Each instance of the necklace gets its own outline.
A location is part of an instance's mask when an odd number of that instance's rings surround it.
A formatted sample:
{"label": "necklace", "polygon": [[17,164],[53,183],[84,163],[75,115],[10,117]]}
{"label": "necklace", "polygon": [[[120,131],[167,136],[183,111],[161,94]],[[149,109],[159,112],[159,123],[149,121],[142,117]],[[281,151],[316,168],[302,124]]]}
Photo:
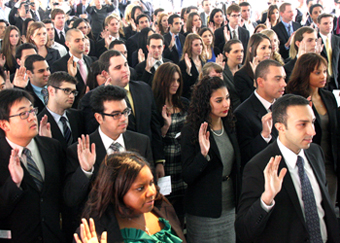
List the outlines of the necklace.
{"label": "necklace", "polygon": [[146,227],[146,222],[145,225],[141,224],[137,222],[131,218],[127,218],[130,220],[128,221],[132,221],[141,226],[144,227],[144,231],[149,235],[151,235],[149,230],[147,226]]}
{"label": "necklace", "polygon": [[223,135],[224,131],[224,128],[222,124],[222,129],[220,130],[222,130],[220,134],[216,133],[211,127],[211,131],[212,131],[214,135],[218,136],[218,137]]}

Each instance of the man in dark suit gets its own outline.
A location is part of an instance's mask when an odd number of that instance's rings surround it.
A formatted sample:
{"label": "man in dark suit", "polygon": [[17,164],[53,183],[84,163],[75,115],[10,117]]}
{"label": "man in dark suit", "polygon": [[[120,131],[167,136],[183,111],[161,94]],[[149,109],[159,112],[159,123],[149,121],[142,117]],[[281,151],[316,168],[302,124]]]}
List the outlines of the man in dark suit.
{"label": "man in dark suit", "polygon": [[25,2],[21,2],[19,6],[18,7],[14,6],[10,12],[8,17],[11,25],[15,25],[19,30],[21,33],[23,23],[26,18],[32,18],[30,11],[26,10],[28,11],[26,12]]}
{"label": "man in dark suit", "polygon": [[178,64],[182,56],[182,52],[185,40],[185,36],[180,33],[181,29],[181,19],[179,15],[174,14],[170,16],[169,15],[168,22],[170,30],[169,33],[168,33],[163,36],[164,38],[165,50],[164,48],[163,56],[168,59],[172,60],[174,63]]}
{"label": "man in dark suit", "polygon": [[58,8],[56,8],[52,10],[51,15],[51,19],[54,25],[55,29],[55,38],[54,40],[60,44],[61,44],[67,48],[68,50],[68,48],[65,43],[66,30],[65,25],[65,13],[62,9]]}
{"label": "man in dark suit", "polygon": [[237,237],[243,242],[340,242],[339,227],[327,190],[325,172],[323,151],[318,145],[312,144],[312,139],[315,134],[314,125],[315,116],[308,100],[300,96],[286,95],[279,99],[273,106],[273,121],[279,133],[278,139],[257,155],[247,164],[243,172],[243,178],[242,191],[235,226]]}
{"label": "man in dark suit", "polygon": [[298,23],[292,21],[294,16],[294,14],[292,6],[290,3],[284,3],[280,6],[279,10],[281,18],[281,21],[275,26],[273,28],[277,35],[280,43],[279,48],[279,52],[281,55],[283,59],[284,59],[288,58],[291,39],[294,32],[302,26]]}
{"label": "man in dark suit", "polygon": [[246,100],[234,111],[237,119],[236,126],[239,144],[242,152],[241,156],[242,168],[244,168],[245,164],[255,155],[266,147],[272,141],[277,137],[277,131],[272,126],[272,118],[271,107],[275,100],[283,95],[286,86],[284,69],[281,64],[273,60],[263,60],[257,67],[255,73],[255,78],[257,87],[253,94]]}
{"label": "man in dark suit", "polygon": [[340,65],[339,61],[340,51],[340,38],[337,36],[332,34],[333,24],[333,16],[330,14],[321,14],[318,18],[319,37],[321,37],[324,47],[322,50],[321,54],[328,62],[328,71],[330,79],[329,78],[328,88],[331,92],[334,89],[339,89],[339,79],[340,81],[339,75]]}
{"label": "man in dark suit", "polygon": [[241,19],[241,8],[237,5],[230,5],[227,10],[228,25],[227,26],[223,26],[219,28],[215,31],[215,40],[214,44],[222,50],[223,50],[224,45],[228,40],[233,39],[239,39],[242,43],[245,51],[246,49],[247,51],[247,47],[249,39],[249,31],[239,26],[239,23]]}
{"label": "man in dark suit", "polygon": [[320,4],[312,4],[314,5],[310,6],[309,11],[310,15],[308,16],[311,18],[308,18],[305,24],[305,26],[309,26],[313,28],[314,29],[318,28],[317,27],[318,20],[318,16],[323,13],[323,6]]}
{"label": "man in dark suit", "polygon": [[19,89],[8,89],[0,92],[0,97],[2,104],[0,111],[0,126],[5,135],[0,137],[0,219],[1,229],[6,229],[11,231],[11,243],[34,242],[56,243],[65,242],[60,228],[61,196],[62,183],[61,178],[65,160],[65,156],[61,146],[56,140],[45,137],[38,136],[38,123],[36,115],[37,111],[33,106],[33,97],[26,91]]}
{"label": "man in dark suit", "polygon": [[60,72],[56,72],[51,75],[48,81],[47,86],[49,97],[48,102],[45,108],[39,113],[38,118],[39,121],[46,115],[50,124],[51,133],[53,138],[57,139],[61,144],[65,150],[70,145],[77,141],[78,137],[80,137],[83,132],[83,121],[82,116],[80,111],[74,109],[70,109],[72,106],[75,98],[78,93],[76,89],[77,80],[73,77],[67,73],[62,71]]}
{"label": "man in dark suit", "polygon": [[164,47],[164,38],[159,34],[152,34],[152,35],[148,37],[147,46],[148,52],[149,50],[148,55],[146,60],[138,64],[135,69],[136,69],[137,75],[137,80],[139,80],[143,81],[147,83],[152,87],[152,82],[156,71],[159,66],[166,62],[173,62],[170,60],[162,57],[162,55]]}
{"label": "man in dark suit", "polygon": [[254,33],[255,27],[259,24],[256,22],[252,22],[251,20],[251,16],[252,12],[251,5],[247,2],[243,2],[238,5],[241,7],[241,26],[247,30],[248,30],[250,35],[251,35]]}
{"label": "man in dark suit", "polygon": [[76,77],[78,81],[77,88],[78,94],[72,107],[77,109],[80,98],[82,98],[86,91],[86,84],[88,72],[90,71],[90,67],[92,63],[92,59],[84,54],[85,48],[84,40],[85,40],[83,33],[77,29],[70,29],[66,35],[66,44],[69,49],[69,53],[54,63],[51,68],[52,72],[63,71],[68,72],[72,76]]}
{"label": "man in dark suit", "polygon": [[202,22],[202,26],[205,27],[207,27],[209,23],[208,24],[208,20],[210,16],[211,8],[211,4],[209,0],[203,0],[202,3],[203,12],[200,13],[200,17]]}

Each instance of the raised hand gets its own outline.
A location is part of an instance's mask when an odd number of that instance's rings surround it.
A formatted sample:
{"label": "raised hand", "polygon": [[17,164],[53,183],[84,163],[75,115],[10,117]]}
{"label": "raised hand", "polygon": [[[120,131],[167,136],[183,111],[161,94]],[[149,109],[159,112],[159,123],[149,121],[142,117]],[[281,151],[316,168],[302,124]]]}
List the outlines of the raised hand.
{"label": "raised hand", "polygon": [[262,128],[261,135],[265,138],[269,138],[271,133],[273,121],[272,120],[272,112],[270,112],[268,113],[262,117],[261,121],[262,123]]}
{"label": "raised hand", "polygon": [[137,29],[136,25],[133,19],[131,18],[130,20],[130,24],[132,28],[133,31],[136,31]]}
{"label": "raised hand", "polygon": [[3,67],[4,67],[4,66],[6,62],[6,58],[4,54],[2,52],[0,55],[0,66]]}
{"label": "raised hand", "polygon": [[176,42],[175,35],[172,35],[171,41],[169,45],[169,49],[172,49],[175,45]]}
{"label": "raised hand", "polygon": [[223,54],[219,54],[216,58],[216,63],[219,65],[224,69],[225,63],[223,60]]}
{"label": "raised hand", "polygon": [[[91,217],[89,220],[90,224],[90,228],[89,226],[86,219],[83,218],[80,227],[80,232],[81,240],[78,235],[79,234],[74,233],[74,238],[76,243],[99,243],[97,236],[97,233],[96,233],[94,220]],[[107,243],[107,233],[108,232],[104,231],[101,236],[100,243]]]}
{"label": "raised hand", "polygon": [[209,22],[209,25],[208,26],[210,30],[214,33],[216,29],[216,28],[213,22]]}
{"label": "raised hand", "polygon": [[75,77],[77,73],[77,63],[73,61],[73,56],[71,55],[67,63],[67,68],[68,72],[71,76]]}
{"label": "raised hand", "polygon": [[164,105],[162,109],[162,116],[164,120],[164,125],[170,126],[171,124],[171,114],[168,110],[166,105]]}
{"label": "raised hand", "polygon": [[39,135],[41,136],[45,136],[51,138],[52,138],[52,134],[50,124],[48,121],[48,118],[46,114],[45,114],[40,121],[39,131]]}
{"label": "raised hand", "polygon": [[144,54],[142,49],[139,49],[138,52],[138,59],[139,63],[145,61],[145,54]]}
{"label": "raised hand", "polygon": [[210,147],[210,141],[209,139],[210,133],[208,130],[207,132],[208,124],[209,123],[205,122],[201,124],[199,131],[199,133],[198,138],[199,136],[199,142],[201,153],[204,157],[206,157],[209,151]]}
{"label": "raised hand", "polygon": [[297,56],[300,56],[306,53],[307,53],[306,43],[303,41],[301,41],[299,47],[298,51],[299,55]]}
{"label": "raised hand", "polygon": [[20,160],[18,155],[19,151],[18,149],[13,149],[11,152],[11,154],[8,167],[12,180],[17,186],[19,188],[21,184],[23,177],[24,174],[23,169],[21,166]]}
{"label": "raised hand", "polygon": [[282,185],[283,179],[287,171],[287,169],[286,168],[282,168],[278,176],[278,170],[281,159],[281,156],[275,156],[275,158],[271,157],[268,163],[263,172],[265,181],[265,186],[264,184],[265,190],[261,196],[262,201],[267,205],[272,205],[273,201],[275,197],[280,191],[282,187]]}
{"label": "raised hand", "polygon": [[10,80],[10,72],[5,70],[4,72],[6,77],[5,84],[5,89],[9,89],[14,87],[11,81]]}
{"label": "raised hand", "polygon": [[192,28],[192,33],[198,34],[197,33],[197,28],[198,27],[194,26]]}
{"label": "raised hand", "polygon": [[163,163],[157,163],[156,166],[155,170],[156,180],[158,180],[160,178],[165,176],[164,166]]}
{"label": "raised hand", "polygon": [[254,56],[252,62],[250,62],[250,65],[254,73],[255,73],[256,68],[257,66],[260,62],[259,58],[255,56],[255,58]]}
{"label": "raised hand", "polygon": [[227,27],[228,26],[224,26],[224,30],[223,30],[225,42],[228,42],[230,39],[230,32]]}
{"label": "raised hand", "polygon": [[151,69],[154,65],[156,61],[152,56],[152,52],[149,52],[149,53],[146,60],[146,65],[145,69],[147,72],[151,72]]}
{"label": "raised hand", "polygon": [[122,18],[122,22],[124,27],[128,27],[128,24],[125,18]]}
{"label": "raised hand", "polygon": [[185,53],[184,59],[185,61],[186,67],[186,71],[189,75],[191,72],[192,64],[190,58],[189,58],[187,53]]}
{"label": "raised hand", "polygon": [[318,39],[316,47],[316,50],[315,50],[317,54],[320,54],[322,52],[324,45],[323,43],[322,45],[322,41],[321,37],[319,38]]}
{"label": "raised hand", "polygon": [[80,139],[79,137],[78,139],[78,143],[77,148],[78,158],[81,168],[85,171],[91,171],[94,164],[95,164],[96,156],[95,144],[93,143],[91,144],[91,148],[90,146],[90,142],[89,135],[86,135],[86,138],[83,134]]}
{"label": "raised hand", "polygon": [[13,85],[17,87],[24,88],[27,86],[28,80],[28,75],[26,75],[26,68],[23,66],[20,67],[20,68],[16,70],[13,81]]}

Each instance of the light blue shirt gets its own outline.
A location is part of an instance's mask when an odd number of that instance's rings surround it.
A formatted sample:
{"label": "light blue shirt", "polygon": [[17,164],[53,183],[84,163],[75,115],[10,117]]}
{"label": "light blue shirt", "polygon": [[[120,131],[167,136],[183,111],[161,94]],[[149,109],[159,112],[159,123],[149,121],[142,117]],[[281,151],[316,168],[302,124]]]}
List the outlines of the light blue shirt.
{"label": "light blue shirt", "polygon": [[[293,27],[292,21],[288,23],[286,23],[283,21],[281,21],[285,28],[289,37],[290,37],[289,34],[288,27],[290,24],[291,32],[292,34],[294,32]],[[286,45],[283,46],[286,48],[287,51],[289,48],[290,47],[286,47]]]}
{"label": "light blue shirt", "polygon": [[42,90],[43,88],[47,88],[46,86],[42,88],[34,85],[31,83],[31,84],[33,88],[34,93],[38,96],[41,101],[46,105],[44,101],[44,96],[43,98]]}

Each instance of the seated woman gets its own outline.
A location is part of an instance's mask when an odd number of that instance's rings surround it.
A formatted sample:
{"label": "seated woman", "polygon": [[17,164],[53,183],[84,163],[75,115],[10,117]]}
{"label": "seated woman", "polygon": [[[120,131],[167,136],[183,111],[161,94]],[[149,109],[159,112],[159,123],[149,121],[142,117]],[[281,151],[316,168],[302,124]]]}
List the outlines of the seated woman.
{"label": "seated woman", "polygon": [[191,33],[193,33],[198,34],[202,25],[202,22],[200,17],[198,13],[197,12],[193,12],[189,14],[186,23],[186,31],[187,31],[184,35],[186,36]]}
{"label": "seated woman", "polygon": [[284,61],[279,52],[279,45],[280,43],[277,34],[271,29],[264,29],[266,30],[262,30],[261,33],[269,37],[271,41],[272,49],[272,59],[278,61],[280,64],[285,65]]}
{"label": "seated woman", "polygon": [[205,27],[200,30],[199,34],[202,38],[203,42],[205,46],[205,55],[207,62],[216,62],[216,58],[220,53],[221,55],[221,51],[218,47],[214,47],[215,38],[213,33],[210,28]]}
{"label": "seated woman", "polygon": [[328,189],[331,200],[334,207],[337,199],[338,185],[339,174],[338,176],[340,155],[339,154],[340,139],[339,120],[339,112],[337,104],[333,94],[325,89],[324,89],[327,79],[327,62],[321,55],[314,53],[307,53],[298,58],[287,86],[287,93],[297,94],[305,97],[306,98],[311,96],[312,106],[316,119],[314,123],[316,134],[313,138],[313,142],[321,146],[324,152],[325,158],[325,163],[326,179],[328,183]]}
{"label": "seated woman", "polygon": [[239,96],[241,102],[247,99],[252,93],[255,89],[255,85],[254,74],[256,67],[261,61],[271,58],[272,49],[270,39],[264,34],[259,33],[257,34],[253,34],[250,38],[248,45],[248,50],[246,50],[246,58],[243,66],[240,70],[235,73],[234,78],[234,83]]}
{"label": "seated woman", "polygon": [[15,54],[16,56],[16,48],[21,44],[20,37],[20,33],[19,29],[15,26],[11,25],[6,28],[2,42],[0,60],[1,64],[0,64],[4,69],[5,70],[10,71],[10,74],[14,74],[18,65],[16,61]]}
{"label": "seated woman", "polygon": [[97,235],[101,235],[103,231],[108,231],[107,242],[157,242],[159,241],[173,243],[186,242],[173,207],[157,190],[152,173],[148,164],[142,157],[134,153],[128,152],[116,153],[107,156],[101,164],[98,174],[91,191],[82,216],[87,219],[93,218],[96,226]]}
{"label": "seated woman", "polygon": [[168,33],[169,32],[168,17],[169,17],[168,14],[164,13],[161,13],[157,21],[157,25],[159,29],[159,34],[164,35]]}
{"label": "seated woman", "polygon": [[210,16],[209,17],[209,22],[207,27],[209,27],[214,33],[216,29],[217,29],[224,26],[224,22],[223,13],[222,9],[216,8],[214,8],[211,12]]}
{"label": "seated woman", "polygon": [[265,23],[268,29],[271,29],[279,23],[280,21],[279,9],[277,5],[273,4],[269,6],[268,11],[266,23]]}

